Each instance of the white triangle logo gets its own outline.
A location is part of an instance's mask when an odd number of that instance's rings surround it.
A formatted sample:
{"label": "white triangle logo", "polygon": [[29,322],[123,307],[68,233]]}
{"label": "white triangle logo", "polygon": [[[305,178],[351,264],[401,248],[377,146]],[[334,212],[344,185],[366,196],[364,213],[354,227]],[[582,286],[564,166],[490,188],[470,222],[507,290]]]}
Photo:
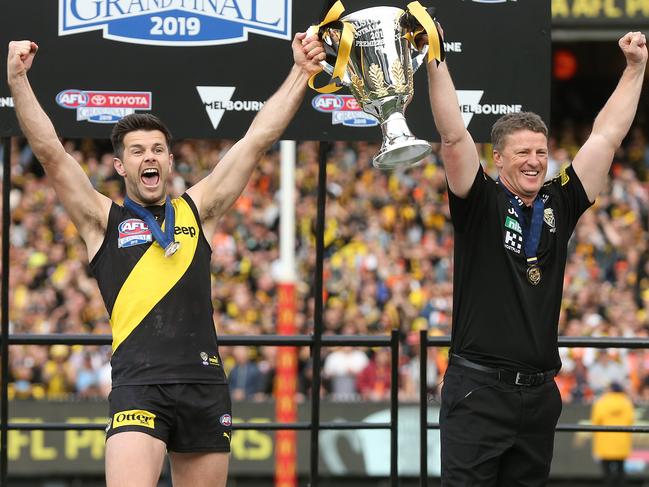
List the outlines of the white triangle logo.
{"label": "white triangle logo", "polygon": [[472,108],[478,105],[484,93],[484,90],[456,90],[460,108],[465,127],[467,128],[474,114],[474,110]]}
{"label": "white triangle logo", "polygon": [[222,107],[224,103],[230,101],[235,90],[235,87],[203,86],[197,86],[196,88],[203,103],[214,129],[216,130],[220,123],[225,111]]}

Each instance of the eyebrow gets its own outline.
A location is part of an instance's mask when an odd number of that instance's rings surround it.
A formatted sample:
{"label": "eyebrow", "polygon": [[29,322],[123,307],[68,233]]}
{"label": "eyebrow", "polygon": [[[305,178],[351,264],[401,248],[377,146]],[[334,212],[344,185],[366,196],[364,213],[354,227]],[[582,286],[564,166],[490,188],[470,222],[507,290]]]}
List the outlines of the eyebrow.
{"label": "eyebrow", "polygon": [[[144,149],[145,147],[144,145],[136,143],[128,146],[127,149]],[[153,148],[158,147],[164,147],[164,144],[160,142],[155,142],[152,146]]]}

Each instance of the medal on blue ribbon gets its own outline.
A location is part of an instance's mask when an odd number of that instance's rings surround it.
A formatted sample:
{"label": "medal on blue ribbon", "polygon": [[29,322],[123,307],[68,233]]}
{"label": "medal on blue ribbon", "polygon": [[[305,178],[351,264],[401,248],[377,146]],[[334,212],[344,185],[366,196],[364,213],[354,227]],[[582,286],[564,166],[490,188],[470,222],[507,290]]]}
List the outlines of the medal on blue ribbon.
{"label": "medal on blue ribbon", "polygon": [[165,257],[169,257],[175,253],[180,246],[180,243],[174,240],[175,218],[175,212],[169,196],[167,196],[165,203],[165,231],[163,232],[160,226],[151,212],[144,207],[136,203],[127,196],[124,198],[124,206],[129,210],[133,212],[145,222],[151,231],[156,242],[164,249]]}
{"label": "medal on blue ribbon", "polygon": [[533,285],[538,285],[542,277],[541,269],[538,262],[537,253],[543,224],[544,210],[544,202],[538,194],[533,202],[531,220],[529,224],[522,210],[524,206],[523,201],[517,196],[512,193],[505,185],[501,183],[502,187],[508,196],[510,201],[514,208],[518,208],[517,214],[519,215],[523,237],[524,251],[528,266],[526,274],[528,282]]}

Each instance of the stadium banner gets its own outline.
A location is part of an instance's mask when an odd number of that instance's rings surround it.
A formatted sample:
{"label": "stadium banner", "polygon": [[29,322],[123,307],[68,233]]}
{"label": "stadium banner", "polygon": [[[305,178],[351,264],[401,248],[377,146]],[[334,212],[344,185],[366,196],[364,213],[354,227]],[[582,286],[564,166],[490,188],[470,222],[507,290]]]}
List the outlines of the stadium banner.
{"label": "stadium banner", "polygon": [[[13,39],[31,39],[41,47],[29,76],[38,98],[62,137],[108,138],[113,123],[129,113],[155,113],[167,123],[176,138],[241,138],[258,111],[286,77],[292,64],[291,41],[295,33],[321,21],[325,3],[291,0],[76,0],[20,1],[4,2],[0,25],[0,73],[0,137],[20,134],[5,77],[7,43]],[[492,123],[503,113],[525,110],[536,111],[549,122],[550,84],[550,3],[501,0],[421,0],[424,6],[435,6],[446,35],[447,59],[454,78],[464,119],[476,141],[488,142]],[[300,140],[381,140],[381,131],[376,121],[359,110],[347,87],[336,93],[325,95],[309,90],[301,108],[282,138]],[[411,130],[420,138],[437,141],[427,93],[427,78],[424,67],[415,73],[415,97],[405,113]],[[343,0],[347,13],[377,5],[376,0]],[[409,0],[385,0],[379,4],[405,8]]]}
{"label": "stadium banner", "polygon": [[[13,477],[40,475],[103,475],[104,431],[26,431],[10,430],[8,438],[9,473]],[[340,476],[390,476],[389,430],[325,430],[320,432],[320,470],[323,475]],[[107,404],[103,401],[70,402],[66,401],[16,401],[11,401],[9,409],[10,423],[62,422],[107,424]],[[275,433],[271,431],[238,430],[232,435],[230,471],[232,476],[273,476],[275,472]],[[556,433],[552,477],[591,478],[600,476],[601,470],[591,456],[592,433],[587,432]],[[402,476],[419,476],[419,410],[417,404],[401,404],[399,412],[399,471]],[[322,421],[358,421],[390,423],[389,403],[360,402],[346,403],[324,401],[321,410]],[[268,423],[274,421],[276,405],[272,402],[233,403],[234,422]],[[649,436],[641,433],[633,435],[633,452],[625,464],[631,477],[649,474]],[[297,432],[297,473],[308,476],[310,455],[309,450],[310,441],[309,432]],[[560,423],[574,423],[589,424],[590,409],[588,405],[564,404]],[[440,468],[439,433],[430,429],[428,436],[428,468],[430,476],[439,476]],[[307,402],[298,404],[297,421],[309,421],[310,406]],[[636,407],[636,424],[649,424],[649,412],[646,407]],[[430,400],[428,422],[438,421],[438,404]]]}
{"label": "stadium banner", "polygon": [[649,3],[645,0],[603,0],[599,1],[583,0],[552,0],[552,24],[556,27],[574,26],[579,27],[595,27],[608,28],[619,27],[628,30],[645,30],[649,25]]}

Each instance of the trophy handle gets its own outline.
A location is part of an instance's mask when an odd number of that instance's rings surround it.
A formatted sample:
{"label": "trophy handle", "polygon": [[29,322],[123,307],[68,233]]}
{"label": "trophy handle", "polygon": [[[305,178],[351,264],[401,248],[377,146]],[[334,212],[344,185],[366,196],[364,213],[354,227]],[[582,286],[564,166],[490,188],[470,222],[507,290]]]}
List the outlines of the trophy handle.
{"label": "trophy handle", "polygon": [[[414,72],[424,63],[424,59],[428,53],[428,63],[435,59],[438,63],[444,61],[445,55],[443,41],[439,26],[434,17],[435,11],[434,7],[426,9],[416,0],[408,4],[407,9],[401,17],[400,22],[401,26],[409,31],[406,36],[409,42],[411,50],[412,66]],[[428,37],[428,43],[423,47],[421,51],[417,50],[415,43],[416,36],[425,32]]]}
{"label": "trophy handle", "polygon": [[[325,59],[319,63],[325,72],[331,76],[333,75],[334,67],[330,64]],[[307,30],[307,36],[319,35],[319,26],[315,25],[311,25]],[[327,46],[329,44],[322,42]]]}
{"label": "trophy handle", "polygon": [[419,67],[423,64],[427,54],[429,46],[427,44],[423,47],[421,51],[418,51],[411,43],[411,61],[412,65],[413,73],[416,72]]}
{"label": "trophy handle", "polygon": [[[307,30],[307,35],[318,35],[323,43],[327,57],[340,55],[331,44],[327,42],[324,35],[320,35],[320,26],[312,25]],[[346,54],[341,61],[344,72],[340,78],[340,84],[336,85],[339,87],[343,86],[347,87],[351,87],[351,80],[345,68],[346,67],[349,54]],[[333,78],[335,75],[336,67],[327,62],[326,59],[319,63],[325,72]],[[338,59],[336,56],[336,65],[338,65]]]}

